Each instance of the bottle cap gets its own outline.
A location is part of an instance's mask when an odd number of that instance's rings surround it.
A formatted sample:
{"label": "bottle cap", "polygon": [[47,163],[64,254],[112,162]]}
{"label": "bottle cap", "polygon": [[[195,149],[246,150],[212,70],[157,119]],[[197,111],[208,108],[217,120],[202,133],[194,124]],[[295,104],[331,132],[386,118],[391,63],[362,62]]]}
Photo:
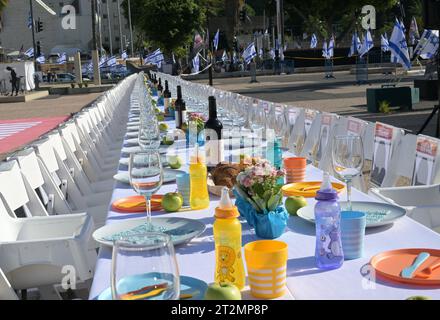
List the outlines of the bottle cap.
{"label": "bottle cap", "polygon": [[338,199],[338,195],[336,190],[332,187],[329,174],[328,172],[324,172],[323,175],[323,179],[321,185],[320,190],[317,191],[315,199],[318,200],[333,200]]}
{"label": "bottle cap", "polygon": [[218,218],[222,219],[235,218],[239,216],[239,213],[237,207],[233,205],[233,204],[229,196],[229,190],[227,187],[223,187],[222,190],[221,199],[217,208],[216,206],[215,213],[215,217]]}

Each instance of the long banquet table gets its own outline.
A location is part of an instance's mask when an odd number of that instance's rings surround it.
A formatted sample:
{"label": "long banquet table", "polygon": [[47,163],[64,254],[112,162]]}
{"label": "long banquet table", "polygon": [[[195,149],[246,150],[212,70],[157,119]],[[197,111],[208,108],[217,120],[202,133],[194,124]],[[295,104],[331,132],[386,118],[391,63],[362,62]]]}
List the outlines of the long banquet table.
{"label": "long banquet table", "polygon": [[[329,271],[323,271],[316,268],[314,259],[315,241],[315,232],[314,225],[298,217],[290,217],[286,231],[278,240],[288,243],[287,282],[287,293],[282,299],[403,299],[415,295],[425,295],[440,300],[440,288],[424,288],[407,286],[396,284],[372,277],[372,273],[368,265],[370,258],[376,254],[388,250],[404,248],[440,248],[440,235],[407,217],[403,217],[391,225],[371,229],[367,229],[365,241],[364,256],[360,259],[345,261],[341,268]],[[218,204],[219,198],[210,194],[211,201],[209,209],[194,211],[185,211],[173,213],[153,212],[153,216],[181,217],[197,219],[206,224],[206,230],[201,236],[184,245],[176,247],[176,251],[180,274],[197,278],[209,283],[214,282],[215,253],[212,229],[214,209]],[[101,246],[95,271],[94,279],[90,292],[89,299],[96,299],[100,293],[110,286],[111,258],[111,247]],[[135,194],[129,185],[116,181],[111,201]],[[108,213],[107,224],[116,223],[124,219],[137,218],[141,217],[145,214],[120,214],[110,209]],[[245,221],[242,221],[243,231],[242,239],[244,244],[259,239]],[[323,172],[309,164],[306,170],[306,181],[321,180]],[[355,189],[351,192],[353,200],[364,201],[379,201]],[[157,194],[163,194],[176,190],[176,183],[169,183],[162,186]],[[187,162],[191,150],[183,149],[178,152]],[[247,288],[245,288],[244,299],[252,299]],[[174,128],[174,121],[166,121],[170,128]],[[120,165],[120,172],[128,170],[126,166]],[[188,165],[183,165],[180,170],[188,171]],[[308,199],[309,204],[313,204],[316,200]],[[288,151],[284,156],[293,156]]]}

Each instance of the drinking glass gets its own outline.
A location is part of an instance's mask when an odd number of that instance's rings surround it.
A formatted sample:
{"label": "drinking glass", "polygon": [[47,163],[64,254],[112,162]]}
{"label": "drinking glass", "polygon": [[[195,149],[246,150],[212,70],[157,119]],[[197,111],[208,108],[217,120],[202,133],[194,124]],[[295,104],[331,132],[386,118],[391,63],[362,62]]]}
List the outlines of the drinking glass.
{"label": "drinking glass", "polygon": [[149,232],[126,238],[121,238],[114,243],[112,255],[111,276],[111,288],[113,300],[175,300],[179,298],[180,288],[180,281],[178,267],[173,244],[169,235],[157,232]]}
{"label": "drinking glass", "polygon": [[362,168],[364,159],[362,137],[355,135],[345,135],[341,136],[335,136],[333,141],[332,160],[334,171],[345,181],[347,188],[347,211],[352,211],[351,196],[351,189],[352,179],[360,173]]}
{"label": "drinking glass", "polygon": [[147,230],[152,231],[154,230],[151,220],[151,196],[159,190],[163,183],[163,170],[160,157],[160,153],[156,151],[152,151],[150,152],[139,152],[130,154],[129,167],[129,180],[132,187],[136,192],[145,197],[146,201],[147,223]]}

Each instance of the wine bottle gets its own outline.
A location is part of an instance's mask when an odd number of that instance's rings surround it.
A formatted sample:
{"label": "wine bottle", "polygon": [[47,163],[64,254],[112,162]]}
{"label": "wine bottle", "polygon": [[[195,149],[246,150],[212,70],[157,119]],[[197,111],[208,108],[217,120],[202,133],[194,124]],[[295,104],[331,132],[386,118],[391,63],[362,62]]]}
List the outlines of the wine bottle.
{"label": "wine bottle", "polygon": [[186,122],[186,106],[185,102],[182,97],[182,95],[181,86],[177,86],[177,98],[175,102],[175,118],[176,128],[182,129],[183,124]]}
{"label": "wine bottle", "polygon": [[171,92],[169,91],[168,82],[169,81],[165,80],[165,90],[163,91],[164,103],[164,107],[165,113],[169,113],[168,107],[169,109],[169,104],[171,96]]}
{"label": "wine bottle", "polygon": [[209,102],[209,117],[205,124],[204,128],[205,134],[205,141],[206,163],[208,171],[212,171],[218,163],[223,161],[223,157],[224,146],[222,138],[222,132],[223,126],[220,120],[218,119],[217,114],[216,100],[214,96],[209,96],[208,100]]}

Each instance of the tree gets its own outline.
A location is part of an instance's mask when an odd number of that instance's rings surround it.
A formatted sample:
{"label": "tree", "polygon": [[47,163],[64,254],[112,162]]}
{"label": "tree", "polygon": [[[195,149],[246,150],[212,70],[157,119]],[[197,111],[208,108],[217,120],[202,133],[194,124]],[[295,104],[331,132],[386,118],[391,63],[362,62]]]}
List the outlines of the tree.
{"label": "tree", "polygon": [[[138,32],[142,32],[147,40],[159,47],[166,53],[177,50],[190,42],[195,30],[199,29],[204,20],[204,13],[197,1],[193,0],[131,0],[132,21]],[[127,15],[127,0],[122,3],[124,10],[124,14]]]}
{"label": "tree", "polygon": [[3,9],[7,6],[8,2],[8,0],[0,0],[0,13],[2,13]]}

